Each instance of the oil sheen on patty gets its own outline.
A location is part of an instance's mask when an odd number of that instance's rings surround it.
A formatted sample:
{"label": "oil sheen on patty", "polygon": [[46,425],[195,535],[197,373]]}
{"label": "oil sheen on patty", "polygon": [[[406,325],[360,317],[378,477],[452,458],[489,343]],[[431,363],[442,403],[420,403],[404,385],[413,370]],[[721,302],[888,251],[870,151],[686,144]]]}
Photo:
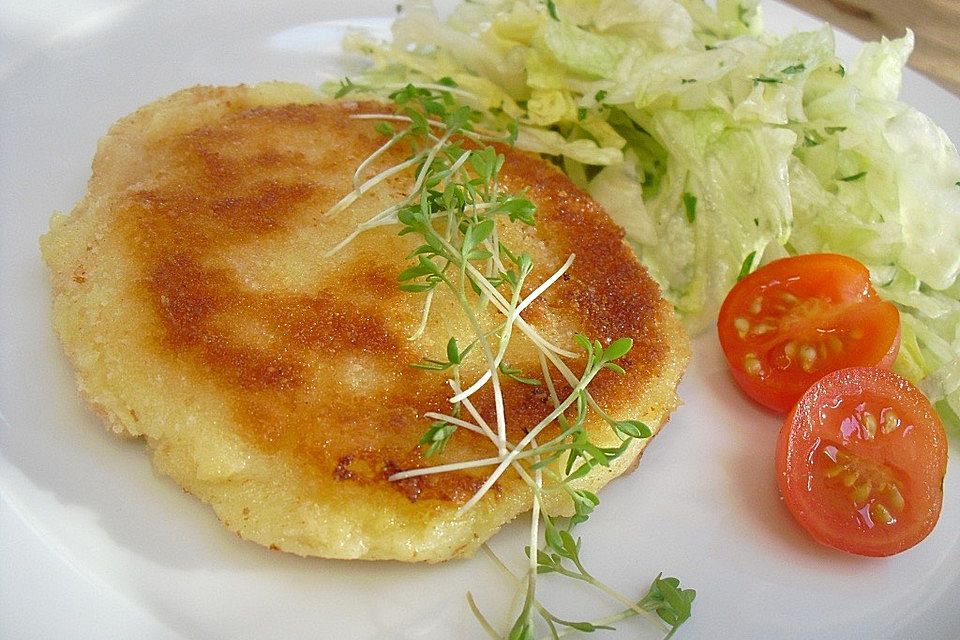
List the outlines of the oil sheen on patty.
{"label": "oil sheen on patty", "polygon": [[[438,291],[424,336],[409,340],[421,318],[424,296],[400,291],[397,280],[417,242],[391,225],[369,229],[332,257],[323,256],[362,221],[408,194],[412,175],[400,173],[334,216],[324,214],[353,187],[353,172],[383,141],[373,122],[349,117],[385,109],[375,102],[325,101],[301,85],[270,83],[251,87],[195,87],[154,102],[116,123],[99,144],[87,194],[69,215],[55,215],[40,245],[52,279],[54,324],[76,373],[81,394],[115,434],[143,437],[157,469],[213,508],[224,525],[244,538],[284,551],[321,557],[439,561],[471,553],[504,524],[531,507],[531,492],[515,473],[506,473],[472,510],[455,515],[493,470],[488,467],[389,481],[395,471],[495,455],[489,440],[461,428],[441,455],[425,459],[418,441],[431,422],[424,413],[451,410],[445,375],[410,367],[424,358],[442,358],[451,335],[466,343],[472,333],[453,297]],[[545,160],[505,147],[497,147],[506,156],[500,178],[506,191],[522,191],[537,205],[536,226],[502,223],[502,240],[516,251],[528,251],[536,265],[524,290],[528,293],[575,254],[571,270],[522,314],[545,337],[565,349],[579,350],[572,337],[578,332],[605,343],[630,336],[635,347],[621,362],[626,375],[605,371],[590,385],[593,396],[613,417],[642,419],[656,432],[677,404],[676,388],[689,354],[688,342],[671,309],[600,206]],[[553,408],[545,388],[505,380],[503,391],[509,438],[515,442]],[[593,491],[634,466],[647,441],[639,440],[608,469],[596,469],[578,485]],[[505,358],[511,367],[539,376],[540,366],[535,347],[517,331]],[[472,398],[486,421],[494,423],[493,397],[488,385]],[[369,175],[405,160],[410,150],[397,145],[372,168]],[[570,506],[561,492],[546,495],[547,512],[568,513]],[[619,443],[598,420],[587,427],[599,443]],[[468,384],[483,372],[477,357],[461,373]],[[481,319],[490,327],[503,320],[490,308]]]}

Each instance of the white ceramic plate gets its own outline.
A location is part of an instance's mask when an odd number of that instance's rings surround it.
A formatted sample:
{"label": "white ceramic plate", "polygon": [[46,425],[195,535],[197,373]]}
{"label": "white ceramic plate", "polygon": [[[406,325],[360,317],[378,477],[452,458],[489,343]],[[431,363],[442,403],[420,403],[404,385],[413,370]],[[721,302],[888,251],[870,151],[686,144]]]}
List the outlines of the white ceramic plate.
{"label": "white ceramic plate", "polygon": [[[97,140],[112,122],[138,106],[187,85],[290,79],[313,83],[355,71],[359,62],[339,55],[339,40],[346,23],[386,26],[395,6],[391,1],[354,1],[342,8],[325,2],[236,5],[185,0],[176,2],[4,0],[0,14],[0,418],[0,638],[388,638],[481,637],[463,596],[468,588],[495,622],[503,619],[512,588],[484,556],[434,567],[307,560],[268,551],[225,532],[208,509],[154,473],[140,443],[112,439],[78,400],[71,373],[48,324],[49,289],[36,245],[52,210],[69,210],[82,194]],[[953,465],[946,479],[946,501],[940,525],[922,545],[891,559],[875,560],[851,557],[819,547],[800,532],[779,503],[772,470],[772,450],[779,420],[742,399],[729,379],[712,335],[697,339],[695,358],[680,390],[686,402],[648,451],[638,471],[605,490],[602,507],[583,529],[588,567],[615,587],[638,597],[658,572],[676,575],[699,592],[693,617],[681,638],[948,638],[960,627],[960,476]],[[903,94],[960,140],[960,101],[914,73],[907,73]],[[614,609],[590,592],[547,579],[542,594],[557,612],[575,619]],[[505,558],[519,566],[525,526],[519,522],[497,535],[492,546]],[[768,24],[778,30],[816,26],[809,18],[776,4],[768,4]],[[623,622],[619,637],[658,637],[647,624]],[[857,45],[841,35],[840,50],[850,59]]]}

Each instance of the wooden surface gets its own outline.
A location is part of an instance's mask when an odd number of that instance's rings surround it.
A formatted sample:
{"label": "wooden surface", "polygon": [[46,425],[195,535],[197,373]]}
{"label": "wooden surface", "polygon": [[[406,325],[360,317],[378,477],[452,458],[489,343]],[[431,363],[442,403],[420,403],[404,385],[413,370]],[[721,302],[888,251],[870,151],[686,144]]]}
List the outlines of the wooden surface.
{"label": "wooden surface", "polygon": [[960,96],[960,0],[785,0],[795,6],[863,39],[878,39],[882,35],[893,38],[902,36],[907,26],[914,31],[916,38],[915,50],[909,61],[910,65],[954,93]]}

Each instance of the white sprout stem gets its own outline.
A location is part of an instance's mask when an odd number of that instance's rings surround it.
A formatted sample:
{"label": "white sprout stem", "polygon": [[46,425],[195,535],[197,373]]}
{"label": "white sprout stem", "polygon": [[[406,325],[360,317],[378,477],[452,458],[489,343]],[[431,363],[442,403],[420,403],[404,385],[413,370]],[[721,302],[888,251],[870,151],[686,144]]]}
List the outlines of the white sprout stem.
{"label": "white sprout stem", "polygon": [[[422,336],[426,329],[428,321],[435,289],[431,289],[427,293],[420,322],[416,330],[408,339],[412,341],[417,339]],[[455,225],[455,211],[451,208],[436,217],[447,217],[447,223],[444,235],[445,240],[449,242],[451,238],[453,229]],[[471,152],[467,151],[450,167],[446,181],[449,183],[449,178],[457,173],[470,156]]]}
{"label": "white sprout stem", "polygon": [[[529,545],[530,546],[528,572],[528,589],[531,594],[535,592],[536,587],[538,559],[537,558],[537,550],[539,547],[539,527],[541,504],[542,473],[538,468],[534,473],[534,497],[532,509]],[[521,465],[513,465],[517,468]]]}
{"label": "white sprout stem", "polygon": [[[507,452],[506,445],[506,422],[500,383],[490,346],[478,321],[473,313],[468,312],[466,314],[480,345],[488,365],[488,369],[491,373],[491,379],[494,395],[494,400],[498,439],[498,448],[501,456]],[[468,303],[463,292],[459,293],[464,310],[468,308]]]}
{"label": "white sprout stem", "polygon": [[[527,598],[532,599],[536,589],[538,559],[537,558],[537,550],[539,546],[539,529],[541,509],[543,478],[542,470],[538,468],[534,470],[534,477],[530,478],[526,470],[518,462],[513,462],[512,466],[524,482],[532,489],[534,496],[531,512],[531,522],[530,529],[527,577]],[[533,439],[531,444],[533,451],[538,448],[537,441]],[[538,454],[534,454],[535,462],[539,462],[540,458]]]}
{"label": "white sprout stem", "polygon": [[[521,317],[516,318],[516,324],[527,337],[536,345],[541,348],[552,352],[564,357],[575,358],[579,355],[554,345],[544,338],[530,325]],[[497,289],[483,277],[481,272],[468,262],[466,266],[468,272],[473,276],[476,283],[481,289],[489,292],[491,300],[496,308],[506,317],[508,311],[509,303]],[[456,253],[456,249],[446,241],[445,247],[449,251]]]}
{"label": "white sprout stem", "polygon": [[435,289],[432,289],[427,292],[419,323],[415,331],[408,338],[409,341],[414,341],[420,338],[424,333],[428,324],[429,316]]}
{"label": "white sprout stem", "polygon": [[[460,285],[460,290],[456,293],[480,345],[489,369],[492,371],[492,381],[497,429],[497,443],[499,454],[504,455],[507,451],[506,421],[503,403],[503,399],[495,364],[491,350],[485,334],[475,314],[470,311],[469,303],[466,298],[462,279]],[[452,255],[456,255],[457,251],[450,243],[449,238],[437,236]],[[461,269],[472,265],[462,256]]]}
{"label": "white sprout stem", "polygon": [[[534,477],[532,483],[526,471],[521,465],[514,463],[514,467],[525,481],[530,485],[534,492],[533,521],[531,527],[531,537],[530,546],[531,550],[530,559],[531,563],[530,567],[532,576],[536,576],[536,555],[534,552],[539,546],[539,541],[538,528],[541,505],[543,482],[543,475],[542,471],[539,467],[534,470]],[[535,451],[539,448],[535,437],[531,442],[531,452]],[[535,458],[534,463],[540,462],[539,453],[533,457]]]}
{"label": "white sprout stem", "polygon": [[[349,116],[349,119],[361,120],[379,120],[400,122],[413,123],[412,119],[407,116],[383,113],[362,113],[360,114],[353,114]],[[427,123],[438,128],[445,129],[446,127],[442,122],[431,120],[427,120]]]}
{"label": "white sprout stem", "polygon": [[480,610],[471,592],[467,591],[466,597],[469,607],[479,623],[491,640],[501,640],[503,634],[499,633],[490,623]]}
{"label": "white sprout stem", "polygon": [[[396,210],[409,203],[420,190],[433,161],[445,142],[449,139],[454,131],[448,129],[445,134],[437,140],[425,157],[421,152],[404,162],[387,169],[370,179],[363,185],[346,196],[331,209],[326,215],[341,210],[351,204],[373,186],[397,173],[398,169],[403,170],[415,164],[423,158],[423,165],[418,173],[417,178],[409,194],[400,205],[395,205]],[[353,198],[341,206],[351,195]]]}
{"label": "white sprout stem", "polygon": [[519,579],[485,542],[481,547],[481,549],[488,558],[492,560],[494,564],[506,578],[510,579],[516,583],[518,583]]}
{"label": "white sprout stem", "polygon": [[[467,410],[491,441],[496,444],[497,437],[487,423],[473,404],[468,398],[461,403]],[[459,393],[461,389],[458,381],[452,380],[448,382],[455,393]]]}
{"label": "white sprout stem", "polygon": [[434,160],[444,145],[454,133],[454,130],[448,129],[444,134],[429,151],[417,176],[417,178],[410,192],[410,198],[419,193]]}
{"label": "white sprout stem", "polygon": [[[563,349],[554,345],[544,338],[530,325],[521,317],[516,318],[516,324],[527,337],[539,347],[564,357],[575,358],[577,354]],[[468,265],[468,271],[476,278],[481,279],[477,283],[481,288],[489,291],[491,295],[491,299],[494,305],[505,316],[508,312],[508,304],[506,300],[499,291],[488,282],[482,278],[482,274],[472,265]]]}
{"label": "white sprout stem", "polygon": [[[424,303],[420,322],[417,328],[414,332],[408,339],[412,341],[417,339],[422,336],[426,329],[428,322],[433,299],[436,289],[430,289],[427,293]],[[444,237],[448,242],[451,238],[455,217],[455,213],[452,209],[448,209],[436,217],[447,217],[447,223]]]}
{"label": "white sprout stem", "polygon": [[571,254],[562,266],[553,274],[548,278],[518,305],[515,312],[518,316],[524,310],[538,297],[544,292],[569,269],[575,259],[575,254]]}
{"label": "white sprout stem", "polygon": [[359,165],[354,174],[353,179],[353,183],[356,190],[360,187],[360,178],[365,170],[377,159],[393,146],[398,141],[403,137],[404,132],[399,132],[394,134],[391,138],[371,154]]}
{"label": "white sprout stem", "polygon": [[[450,167],[448,170],[449,175],[452,176],[456,174],[462,167],[464,163],[468,160],[472,153],[471,151],[465,151]],[[491,205],[494,203],[490,203]]]}
{"label": "white sprout stem", "polygon": [[[481,467],[498,465],[505,460],[504,454],[490,457],[418,468],[398,472],[387,477],[389,481],[394,481],[423,476]],[[541,456],[541,452],[533,449],[522,449],[516,447],[507,454],[516,454],[510,463],[515,465],[518,461]]]}
{"label": "white sprout stem", "polygon": [[[558,398],[547,367],[545,358],[549,358],[551,362],[555,365],[570,385],[577,385],[578,379],[562,360],[547,351],[541,350],[537,352],[541,360],[541,366],[544,372],[545,381],[550,391],[552,400],[557,404]],[[601,409],[589,392],[585,390],[584,392],[589,406],[605,419],[609,421],[610,417]],[[548,443],[548,446],[559,443],[564,438],[559,436]]]}
{"label": "white sprout stem", "polygon": [[[430,289],[427,293],[425,299],[420,321],[415,331],[407,340],[413,341],[419,339],[425,331],[428,323],[433,299],[436,289]],[[445,233],[445,237],[449,240],[450,238],[454,213],[452,209],[441,213],[438,217],[442,217],[446,216],[448,218],[447,227]]]}
{"label": "white sprout stem", "polygon": [[[401,209],[412,201],[416,194],[414,189],[404,200],[379,212],[367,220],[357,225],[354,230],[336,245],[323,255],[328,258],[336,254],[362,233],[370,229],[397,223],[396,214]],[[447,171],[448,175],[452,175],[462,167],[469,157],[470,152],[465,152]],[[496,205],[492,203],[483,203],[483,208],[491,208]],[[442,217],[447,214],[434,214],[431,218]],[[418,158],[423,155],[419,153]]]}
{"label": "white sprout stem", "polygon": [[561,348],[553,344],[541,336],[537,330],[528,323],[520,316],[516,322],[516,326],[537,346],[541,349],[563,357],[576,358],[578,354]]}
{"label": "white sprout stem", "polygon": [[419,468],[398,472],[389,476],[387,480],[394,481],[415,477],[462,470],[472,468],[497,465],[503,460],[503,456],[498,456],[473,460]]}
{"label": "white sprout stem", "polygon": [[423,417],[436,420],[441,420],[459,427],[462,427],[476,433],[486,435],[483,429],[479,426],[469,422],[450,415],[434,412],[426,412]]}
{"label": "white sprout stem", "polygon": [[[336,245],[327,251],[324,255],[325,258],[330,258],[341,250],[365,231],[378,227],[398,224],[396,214],[403,205],[394,205],[380,212],[364,222],[358,224],[355,229]],[[446,212],[432,214],[430,218],[435,219],[447,216]]]}
{"label": "white sprout stem", "polygon": [[[401,163],[385,170],[375,175],[346,195],[324,214],[329,216],[340,212],[348,207],[373,187],[396,174],[414,165],[422,159],[425,154],[421,152]],[[441,138],[428,134],[435,143],[430,152],[427,156],[414,187],[406,198],[402,202],[383,211],[371,218],[367,223],[380,219],[388,212],[395,212],[410,202],[419,190],[426,172],[436,154],[453,131],[449,131]],[[386,143],[367,157],[354,174],[354,184],[356,185],[357,178],[365,167],[404,135],[404,132],[398,132]],[[334,253],[365,229],[359,228],[329,253]],[[412,122],[408,117],[405,121]]]}
{"label": "white sprout stem", "polygon": [[503,460],[472,497],[458,511],[457,515],[461,516],[480,500],[499,478],[510,464],[518,457],[520,451],[527,447],[534,438],[565,411],[573,403],[580,392],[584,390],[599,370],[599,368],[594,368],[585,375],[572,390],[569,396],[562,401],[553,411],[528,432],[522,440],[517,444],[516,448],[505,456],[501,456]]}
{"label": "white sprout stem", "polygon": [[[576,384],[578,379],[575,375],[564,362],[549,352],[545,353],[541,350],[538,355],[549,357],[550,359],[570,385]],[[611,419],[595,401],[590,393],[586,392],[587,401],[590,407],[596,411],[600,416],[607,420]],[[552,380],[549,385],[552,386]]]}
{"label": "white sprout stem", "polygon": [[554,354],[549,352],[543,352],[544,356],[549,359],[552,364],[556,367],[567,381],[569,384],[575,384],[578,379],[562,360]]}
{"label": "white sprout stem", "polygon": [[[489,301],[489,294],[486,290],[482,290],[479,297],[476,308],[478,314],[484,312]],[[493,277],[496,272],[492,260],[488,260],[486,264],[487,278]],[[494,234],[496,228],[494,225]]]}
{"label": "white sprout stem", "polygon": [[504,403],[500,383],[500,379],[495,366],[490,358],[491,354],[484,338],[485,355],[488,359],[488,362],[495,367],[491,371],[491,382],[494,393],[494,401],[497,426],[498,441],[499,452],[501,456],[507,453],[507,435]]}
{"label": "white sprout stem", "polygon": [[[485,334],[475,314],[470,311],[470,306],[466,296],[464,283],[461,278],[460,289],[457,293],[460,303],[480,345],[489,370],[490,370],[493,390],[498,439],[497,443],[499,453],[502,457],[507,451],[506,422],[502,394],[493,355]],[[457,249],[453,247],[447,239],[437,236],[453,255],[457,255]],[[473,266],[461,255],[461,271]],[[487,281],[481,276],[482,281]]]}
{"label": "white sprout stem", "polygon": [[[565,263],[553,274],[518,304],[514,303],[506,315],[506,326],[504,337],[501,341],[501,348],[497,355],[495,365],[499,367],[505,354],[506,345],[509,340],[511,329],[517,322],[521,314],[535,299],[541,295],[569,269],[575,258],[575,254],[571,254]],[[488,370],[466,390],[450,399],[450,402],[458,402],[478,391],[490,378],[490,371]],[[517,286],[516,291],[520,290],[521,281]]]}
{"label": "white sprout stem", "polygon": [[327,258],[331,257],[337,253],[351,242],[358,236],[365,231],[379,226],[383,226],[396,223],[395,215],[401,207],[401,205],[394,205],[379,212],[366,221],[358,224],[350,234],[349,234],[336,245],[327,251],[323,256]]}
{"label": "white sprout stem", "polygon": [[507,315],[501,330],[502,332],[497,355],[495,359],[494,366],[489,369],[467,390],[450,399],[452,403],[459,402],[473,394],[487,382],[492,376],[492,372],[493,368],[499,368],[502,361],[512,333],[512,329],[517,317],[519,317],[519,313],[514,313],[519,301],[519,296],[522,284],[527,274],[522,274],[514,291],[510,306],[510,311]]}
{"label": "white sprout stem", "polygon": [[[498,272],[504,272],[505,270],[500,257],[498,233],[496,226],[495,226],[489,240],[491,245],[490,248],[494,264],[495,264]],[[494,180],[491,191],[492,192],[492,196],[491,200],[496,201],[496,198],[499,192],[499,172],[496,172],[493,179]]]}
{"label": "white sprout stem", "polygon": [[498,233],[497,227],[495,225],[490,237],[487,242],[487,246],[491,253],[491,258],[496,272],[501,273],[506,271],[500,257]]}
{"label": "white sprout stem", "polygon": [[552,402],[555,407],[559,404],[559,399],[555,387],[553,383],[552,376],[549,371],[547,360],[542,350],[538,350],[537,353],[541,368],[545,384],[546,385]]}
{"label": "white sprout stem", "polygon": [[420,159],[418,155],[387,169],[372,177],[365,182],[359,187],[350,192],[346,195],[323,215],[327,216],[333,215],[347,208],[368,191],[375,186],[395,175],[415,165]]}
{"label": "white sprout stem", "polygon": [[[498,234],[498,229],[496,225],[493,225],[490,237],[484,241],[484,245],[490,250],[491,259],[487,261],[487,265],[488,279],[494,275],[505,272],[500,256]],[[480,295],[477,306],[478,313],[484,313],[489,302],[489,291],[483,290]],[[474,200],[471,204],[475,217],[481,208]],[[487,199],[489,201],[481,204],[495,205],[495,197]],[[494,190],[494,197],[497,191]]]}
{"label": "white sprout stem", "polygon": [[[438,473],[445,471],[453,471],[484,466],[491,466],[501,461],[502,455],[497,457],[445,465],[446,469],[439,471],[437,466],[427,467],[400,472],[389,477],[389,481]],[[476,421],[475,425],[454,417],[434,412],[426,413],[425,417],[436,419],[441,419],[472,429],[479,428],[483,434],[487,436],[490,441],[497,445],[498,438],[468,398],[462,404]],[[460,391],[459,383],[452,379],[447,381],[456,393]],[[535,451],[529,450],[519,454],[518,458],[524,458],[536,455]],[[515,448],[510,442],[506,443],[511,449]]]}
{"label": "white sprout stem", "polygon": [[[453,289],[472,328],[485,358],[488,368],[493,370],[492,381],[498,438],[497,439],[498,451],[501,456],[507,452],[506,443],[506,425],[502,394],[499,382],[499,378],[493,365],[494,358],[485,334],[476,316],[470,310],[469,302],[466,298],[466,294],[463,281],[460,282],[460,290],[455,290],[453,285],[448,279],[443,280]],[[445,244],[450,252],[455,255],[458,251],[444,238],[437,236],[441,243]],[[461,263],[461,269],[471,266],[469,262],[464,259]]]}

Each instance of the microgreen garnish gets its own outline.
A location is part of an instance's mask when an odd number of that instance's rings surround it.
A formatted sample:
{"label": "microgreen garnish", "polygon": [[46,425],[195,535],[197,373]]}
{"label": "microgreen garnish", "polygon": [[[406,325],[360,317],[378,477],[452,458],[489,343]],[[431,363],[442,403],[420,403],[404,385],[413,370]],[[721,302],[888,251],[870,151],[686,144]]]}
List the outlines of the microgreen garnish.
{"label": "microgreen garnish", "polygon": [[777,84],[782,83],[782,80],[780,79],[767,76],[759,76],[752,78],[754,85],[762,83],[771,84]]}
{"label": "microgreen garnish", "polygon": [[426,458],[443,452],[450,438],[456,430],[457,426],[443,420],[433,421],[428,429],[420,439],[419,444],[428,446],[423,453]]}
{"label": "microgreen garnish", "polygon": [[697,81],[696,79],[688,78],[682,78],[681,80],[681,84],[684,85],[694,83],[698,82]]}
{"label": "microgreen garnish", "polygon": [[345,78],[340,81],[339,89],[335,92],[334,97],[338,99],[343,97],[354,91],[359,89],[360,86],[356,84],[349,78]]}
{"label": "microgreen garnish", "polygon": [[501,363],[499,366],[499,371],[509,378],[517,382],[528,385],[537,386],[541,384],[540,380],[536,378],[523,376],[523,372],[519,369],[511,367],[505,363]]}
{"label": "microgreen garnish", "polygon": [[781,73],[787,75],[792,75],[797,74],[803,72],[806,68],[804,63],[800,63],[793,65],[789,66],[781,70]]}
{"label": "microgreen garnish", "polygon": [[[463,358],[466,357],[473,348],[475,344],[469,344],[462,352],[459,348],[455,337],[451,337],[447,344],[446,351],[447,360],[440,360],[425,358],[420,362],[411,364],[412,367],[425,370],[438,371],[444,371],[461,363]],[[418,289],[413,289],[413,291],[418,291]]]}
{"label": "microgreen garnish", "polygon": [[595,95],[595,101],[599,103],[603,101],[607,96],[608,92],[604,90],[598,90]]}
{"label": "microgreen garnish", "polygon": [[[401,290],[424,297],[421,321],[410,339],[421,336],[429,323],[433,299],[439,292],[455,300],[472,334],[460,344],[455,336],[448,339],[444,353],[412,364],[415,368],[444,374],[452,391],[450,413],[428,412],[423,416],[432,421],[419,441],[425,459],[442,454],[462,429],[486,436],[492,446],[490,457],[405,470],[391,475],[390,481],[473,468],[493,467],[488,477],[458,512],[468,511],[510,470],[530,487],[533,497],[530,537],[527,570],[522,580],[526,594],[522,609],[507,637],[526,640],[533,637],[537,614],[556,638],[558,626],[583,631],[611,628],[608,622],[570,621],[549,613],[535,597],[538,573],[555,573],[588,582],[624,604],[626,615],[655,613],[673,630],[688,618],[692,594],[658,578],[639,603],[621,596],[586,572],[579,558],[580,543],[569,531],[587,519],[600,500],[593,493],[570,485],[597,467],[608,467],[637,440],[651,437],[653,431],[641,421],[607,415],[590,394],[589,385],[604,370],[623,375],[633,340],[624,337],[605,344],[582,335],[573,336],[576,352],[552,344],[521,316],[523,311],[571,269],[575,255],[534,287],[531,255],[511,249],[503,241],[502,224],[534,225],[537,208],[524,194],[503,192],[499,176],[505,158],[486,142],[513,139],[517,131],[495,138],[472,129],[480,114],[454,100],[455,83],[441,81],[431,86],[404,86],[389,94],[395,107],[388,113],[353,116],[376,121],[375,129],[386,141],[357,167],[353,189],[326,213],[334,216],[382,182],[406,169],[414,172],[413,184],[405,197],[361,223],[327,254],[334,254],[367,229],[398,224],[400,235],[415,237],[418,244],[406,257],[410,264],[396,276]],[[520,425],[509,432],[525,434],[517,441],[509,440],[502,387],[507,382],[543,387],[553,409],[535,424]],[[505,359],[511,339],[519,331],[535,349],[541,370],[535,374],[510,365]],[[575,514],[562,523],[541,511],[546,492],[566,496]],[[397,144],[409,149],[411,157],[364,180],[369,169]],[[471,398],[481,391],[492,394],[495,422],[488,425]],[[479,360],[481,374],[468,384],[461,380],[464,363]],[[469,604],[487,633],[497,634],[468,594]],[[608,428],[604,445],[595,441],[601,424]],[[346,79],[340,86],[343,96],[358,86]],[[554,377],[562,378],[566,395],[559,394]],[[546,547],[538,549],[542,522]],[[555,19],[556,7],[548,0],[547,7]]]}

